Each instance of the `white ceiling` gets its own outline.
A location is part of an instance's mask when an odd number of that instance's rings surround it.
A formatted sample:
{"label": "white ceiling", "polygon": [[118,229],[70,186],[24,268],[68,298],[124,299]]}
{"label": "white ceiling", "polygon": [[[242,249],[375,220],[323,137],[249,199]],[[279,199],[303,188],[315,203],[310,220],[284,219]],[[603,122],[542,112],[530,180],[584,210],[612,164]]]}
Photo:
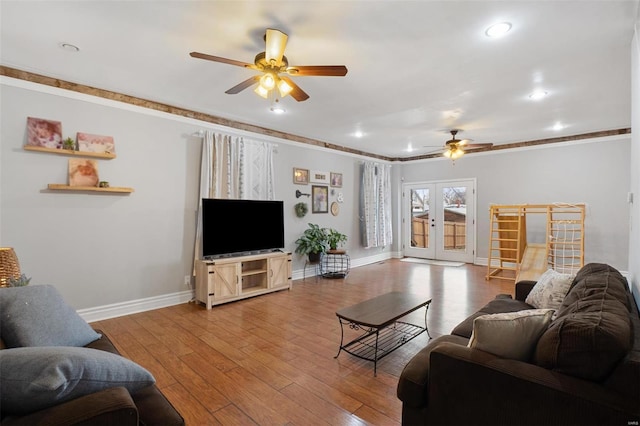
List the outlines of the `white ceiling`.
{"label": "white ceiling", "polygon": [[[254,1],[1,1],[0,63],[5,66],[138,97],[392,158],[420,156],[444,144],[450,128],[462,129],[458,137],[501,144],[565,136],[630,127],[630,48],[640,0],[564,1]],[[285,53],[291,65],[347,65],[346,77],[293,77],[311,99],[299,103],[290,97],[281,100],[288,112],[280,116],[269,112],[269,103],[248,89],[234,96],[223,92],[254,74],[253,70],[189,57],[189,52],[195,51],[252,63],[255,55],[264,50],[264,29],[277,28],[290,35]],[[514,26],[507,36],[494,40],[483,35],[488,24],[507,20]],[[539,87],[549,93],[545,100],[533,101],[527,96]],[[59,47],[62,42],[77,45],[81,50],[74,54]],[[551,130],[558,121],[567,127],[559,131]],[[353,137],[357,129],[365,133],[363,138]]]}

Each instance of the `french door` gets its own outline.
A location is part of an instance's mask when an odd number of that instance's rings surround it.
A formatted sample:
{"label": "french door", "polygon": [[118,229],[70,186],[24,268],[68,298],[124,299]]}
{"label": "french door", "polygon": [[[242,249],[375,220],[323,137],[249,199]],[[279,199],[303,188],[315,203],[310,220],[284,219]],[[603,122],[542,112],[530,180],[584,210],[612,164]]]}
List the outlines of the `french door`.
{"label": "french door", "polygon": [[475,179],[464,180],[446,181],[407,184],[403,184],[403,247],[404,255],[419,258],[465,262],[471,264],[474,260],[475,234]]}

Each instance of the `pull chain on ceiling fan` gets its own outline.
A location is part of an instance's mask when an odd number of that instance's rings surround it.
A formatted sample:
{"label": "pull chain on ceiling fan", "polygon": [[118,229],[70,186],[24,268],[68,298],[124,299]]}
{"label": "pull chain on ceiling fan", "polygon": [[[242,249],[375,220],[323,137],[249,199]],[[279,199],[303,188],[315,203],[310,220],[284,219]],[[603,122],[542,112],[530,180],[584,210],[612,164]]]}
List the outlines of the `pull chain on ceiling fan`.
{"label": "pull chain on ceiling fan", "polygon": [[343,65],[330,66],[332,65],[290,66],[284,52],[288,38],[287,34],[275,29],[267,29],[265,36],[265,51],[257,54],[253,64],[196,52],[190,52],[191,57],[247,68],[262,72],[262,75],[256,75],[249,78],[224,92],[230,94],[236,94],[258,83],[254,91],[263,98],[267,98],[272,91],[277,90],[282,98],[290,94],[296,101],[304,101],[310,97],[288,76],[346,76],[348,69]]}

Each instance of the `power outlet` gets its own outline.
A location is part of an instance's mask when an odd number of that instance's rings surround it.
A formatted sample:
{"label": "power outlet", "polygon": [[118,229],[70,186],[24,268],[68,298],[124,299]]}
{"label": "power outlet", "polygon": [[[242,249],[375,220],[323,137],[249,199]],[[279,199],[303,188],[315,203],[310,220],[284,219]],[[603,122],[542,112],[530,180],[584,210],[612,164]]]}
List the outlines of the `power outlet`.
{"label": "power outlet", "polygon": [[184,285],[189,288],[191,287],[191,277],[189,275],[185,275],[184,278]]}

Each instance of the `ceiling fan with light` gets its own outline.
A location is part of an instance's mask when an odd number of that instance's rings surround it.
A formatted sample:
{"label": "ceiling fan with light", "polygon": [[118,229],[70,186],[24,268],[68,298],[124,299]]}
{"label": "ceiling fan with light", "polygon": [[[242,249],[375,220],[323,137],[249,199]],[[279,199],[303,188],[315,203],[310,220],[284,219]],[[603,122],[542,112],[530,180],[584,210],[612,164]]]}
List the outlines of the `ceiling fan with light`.
{"label": "ceiling fan with light", "polygon": [[473,150],[484,148],[489,148],[494,145],[491,143],[468,143],[472,140],[466,139],[456,139],[456,135],[460,131],[456,129],[452,129],[450,132],[453,138],[447,141],[446,141],[442,155],[453,160],[458,159],[468,151]]}
{"label": "ceiling fan with light", "polygon": [[255,92],[266,99],[272,91],[277,89],[282,98],[290,94],[296,101],[304,101],[310,97],[288,76],[346,76],[348,69],[343,65],[320,65],[290,66],[284,52],[288,38],[287,34],[275,29],[267,29],[264,37],[266,45],[265,51],[256,55],[253,64],[197,52],[190,52],[191,57],[238,66],[255,70],[262,73],[249,78],[224,92],[230,94],[236,94],[257,83]]}

